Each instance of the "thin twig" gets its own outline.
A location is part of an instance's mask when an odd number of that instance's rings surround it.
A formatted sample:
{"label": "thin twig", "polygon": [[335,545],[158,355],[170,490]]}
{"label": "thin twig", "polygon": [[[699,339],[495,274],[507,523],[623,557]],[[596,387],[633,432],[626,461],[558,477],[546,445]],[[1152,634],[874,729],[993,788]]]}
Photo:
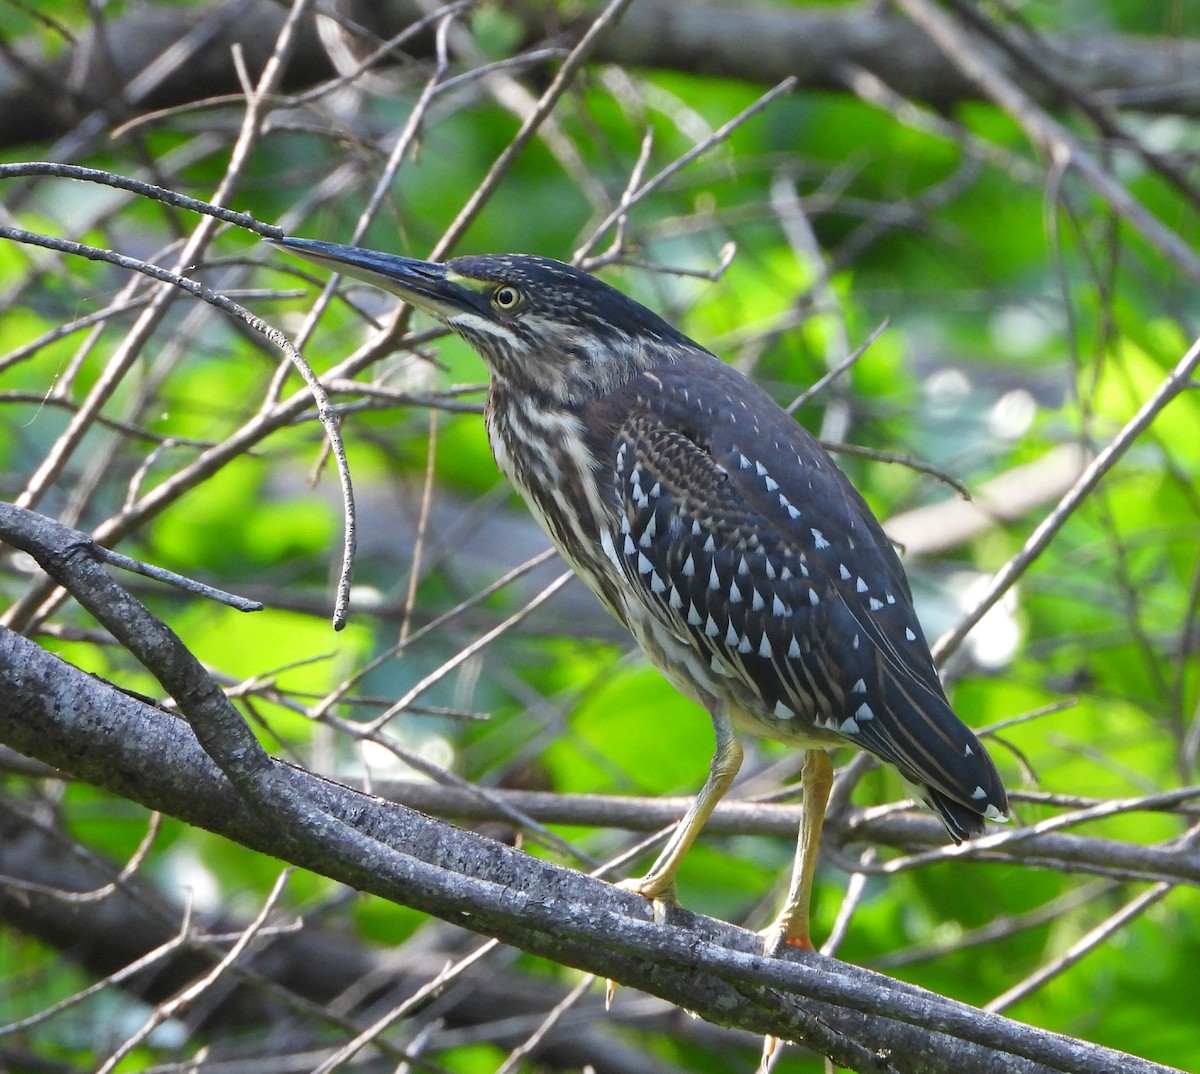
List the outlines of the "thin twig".
{"label": "thin twig", "polygon": [[87,181],[125,190],[163,203],[211,217],[254,232],[266,239],[282,239],[285,233],[277,227],[260,222],[248,214],[235,211],[213,203],[185,196],[173,190],[100,169],[50,162],[22,162],[0,165],[0,179],[40,175]]}
{"label": "thin twig", "polygon": [[891,321],[890,317],[885,317],[881,323],[873,330],[863,342],[794,399],[785,409],[788,414],[793,414],[811,399],[822,392],[825,388],[851,368],[866,352],[881,335],[890,327]]}
{"label": "thin twig", "polygon": [[620,18],[633,0],[612,0],[592,22],[570,53],[534,108],[526,117],[515,135],[496,160],[430,253],[430,260],[440,260],[452,249],[498,186],[502,178],[572,82],[576,74],[591,53],[601,35]]}
{"label": "thin twig", "polygon": [[263,603],[239,596],[160,567],[141,561],[93,543],[91,547],[92,553],[105,562],[123,569],[234,608],[245,613],[263,610]]}
{"label": "thin twig", "polygon": [[954,65],[1021,125],[1034,145],[1059,166],[1072,169],[1122,218],[1127,221],[1166,258],[1194,282],[1200,282],[1200,259],[1178,234],[1164,225],[1102,167],[1076,136],[1046,113],[1023,88],[992,63],[985,51],[945,13],[928,0],[895,0],[895,5],[927,33]]}
{"label": "thin twig", "polygon": [[846,454],[887,463],[902,465],[915,472],[925,474],[948,486],[966,501],[970,501],[972,497],[969,489],[961,482],[944,470],[906,455],[847,443],[822,440],[822,445],[833,454]]}
{"label": "thin twig", "polygon": [[790,76],[778,84],[703,140],[662,169],[631,194],[621,199],[621,203],[608,214],[593,230],[591,237],[573,253],[571,262],[586,269],[590,266],[589,255],[604,233],[626,214],[630,205],[644,198],[693,161],[727,138],[733,131],[774,102],[779,97],[791,91],[798,81]]}
{"label": "thin twig", "polygon": [[1068,970],[1094,949],[1130,922],[1161,901],[1174,889],[1175,885],[1167,882],[1159,882],[1127,903],[1076,941],[1066,950],[984,1005],[985,1010],[998,1013],[1010,1008]]}
{"label": "thin twig", "polygon": [[546,586],[520,609],[467,645],[463,647],[439,667],[422,678],[381,715],[366,726],[371,730],[377,730],[406,709],[410,703],[442,679],[451,671],[465,662],[522,621],[560,590],[574,575],[574,571],[565,571]]}
{"label": "thin twig", "polygon": [[1191,378],[1200,362],[1200,339],[1197,339],[1154,393],[1111,441],[1086,467],[1067,493],[1028,538],[1020,551],[1008,561],[994,577],[986,590],[954,629],[941,637],[931,648],[935,661],[942,663],[957,650],[971,630],[1041,554],[1104,476],[1117,465],[1124,453],[1173,399],[1191,387]]}

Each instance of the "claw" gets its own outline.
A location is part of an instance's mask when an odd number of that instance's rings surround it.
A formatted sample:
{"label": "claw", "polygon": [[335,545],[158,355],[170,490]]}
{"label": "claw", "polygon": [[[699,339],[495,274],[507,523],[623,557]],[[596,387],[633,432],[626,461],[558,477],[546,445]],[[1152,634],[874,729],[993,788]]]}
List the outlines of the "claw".
{"label": "claw", "polygon": [[774,1036],[769,1035],[764,1037],[762,1053],[758,1070],[760,1074],[767,1074],[770,1069],[772,1060],[776,1052],[780,1039]]}

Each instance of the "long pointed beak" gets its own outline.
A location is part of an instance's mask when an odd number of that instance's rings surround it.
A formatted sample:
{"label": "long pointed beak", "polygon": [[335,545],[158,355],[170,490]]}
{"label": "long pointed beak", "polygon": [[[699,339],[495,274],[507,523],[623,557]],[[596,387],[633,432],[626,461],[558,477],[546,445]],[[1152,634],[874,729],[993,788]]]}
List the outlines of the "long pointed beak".
{"label": "long pointed beak", "polygon": [[478,308],[477,293],[451,280],[445,264],[414,259],[364,248],[293,237],[283,237],[273,243],[308,260],[359,279],[397,295],[414,306],[442,318]]}

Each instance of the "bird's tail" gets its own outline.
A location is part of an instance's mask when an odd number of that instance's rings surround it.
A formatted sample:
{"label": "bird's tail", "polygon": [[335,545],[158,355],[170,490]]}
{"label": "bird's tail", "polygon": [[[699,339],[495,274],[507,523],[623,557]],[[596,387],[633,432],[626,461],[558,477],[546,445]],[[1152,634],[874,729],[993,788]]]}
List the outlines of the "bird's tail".
{"label": "bird's tail", "polygon": [[1007,820],[1007,794],[992,759],[973,732],[957,716],[938,686],[917,682],[911,676],[885,673],[882,694],[888,701],[870,720],[856,720],[856,733],[850,736],[858,745],[893,763],[907,781],[919,788],[920,795],[939,817],[957,843],[983,832],[986,820],[1001,821]]}
{"label": "bird's tail", "polygon": [[921,789],[923,799],[939,817],[956,843],[961,843],[966,839],[983,834],[985,827],[985,818],[996,821],[1006,821],[1008,818],[1006,813],[998,809],[992,804],[983,808],[995,810],[994,814],[980,812],[975,806],[968,806],[931,787],[926,786]]}
{"label": "bird's tail", "polygon": [[946,702],[942,729],[954,743],[952,751],[957,757],[937,759],[944,762],[954,760],[956,764],[936,764],[935,771],[940,775],[952,775],[933,782],[928,769],[918,779],[923,799],[939,817],[957,844],[984,831],[986,821],[1007,821],[1007,795],[999,774],[986,750],[971,730],[960,721]]}

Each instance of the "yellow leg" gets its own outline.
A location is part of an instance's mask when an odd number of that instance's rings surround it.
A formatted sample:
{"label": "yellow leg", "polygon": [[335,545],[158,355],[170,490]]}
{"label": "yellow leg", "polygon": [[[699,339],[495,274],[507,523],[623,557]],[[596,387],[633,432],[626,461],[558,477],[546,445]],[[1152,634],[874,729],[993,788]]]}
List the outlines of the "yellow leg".
{"label": "yellow leg", "polygon": [[713,715],[716,742],[715,751],[706,781],[689,809],[647,874],[641,878],[625,880],[619,886],[655,900],[673,891],[676,873],[683,859],[717,804],[732,783],[742,763],[743,752],[728,718],[722,715]]}
{"label": "yellow leg", "polygon": [[[717,804],[731,785],[742,763],[743,751],[726,716],[713,714],[713,720],[716,742],[708,776],[702,788],[647,874],[643,878],[622,880],[617,886],[637,893],[654,902],[655,921],[659,921],[664,914],[663,897],[673,900],[675,877],[680,864]],[[615,990],[615,982],[610,979],[606,983],[606,1009],[610,1008]]]}
{"label": "yellow leg", "polygon": [[801,778],[803,793],[803,810],[797,850],[787,897],[783,908],[773,924],[763,933],[765,950],[769,954],[776,953],[784,943],[812,950],[809,928],[810,900],[822,826],[832,783],[833,769],[829,755],[824,749],[811,749],[806,752]]}

